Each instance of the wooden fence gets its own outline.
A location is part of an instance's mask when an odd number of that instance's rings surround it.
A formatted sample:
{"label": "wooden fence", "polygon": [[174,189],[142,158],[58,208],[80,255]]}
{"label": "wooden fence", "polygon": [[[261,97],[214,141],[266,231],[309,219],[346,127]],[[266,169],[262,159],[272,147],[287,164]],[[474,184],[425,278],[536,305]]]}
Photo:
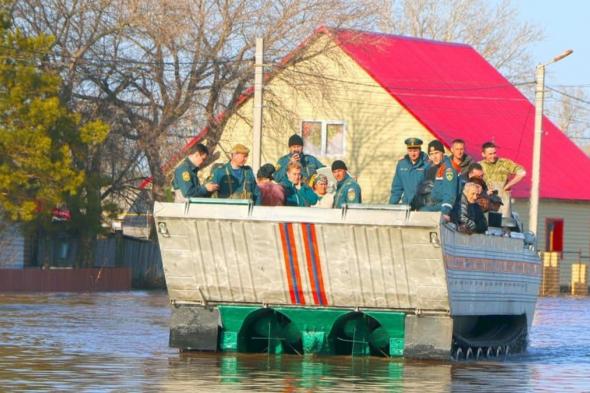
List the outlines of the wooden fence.
{"label": "wooden fence", "polygon": [[106,267],[104,268],[61,268],[49,269],[35,268],[13,269],[2,269],[0,272],[0,292],[77,292],[100,291],[127,291],[131,289],[131,269],[127,268],[116,268]]}

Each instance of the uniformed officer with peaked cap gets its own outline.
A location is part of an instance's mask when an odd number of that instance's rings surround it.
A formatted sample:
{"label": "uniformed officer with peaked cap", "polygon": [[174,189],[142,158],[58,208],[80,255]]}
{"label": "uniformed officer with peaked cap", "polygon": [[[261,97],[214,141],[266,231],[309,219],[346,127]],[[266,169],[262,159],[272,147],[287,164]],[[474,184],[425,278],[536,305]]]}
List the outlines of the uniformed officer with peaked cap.
{"label": "uniformed officer with peaked cap", "polygon": [[405,143],[407,147],[407,153],[402,159],[398,161],[392,182],[389,203],[394,204],[400,203],[407,204],[411,204],[419,184],[423,181],[426,166],[428,159],[427,155],[420,150],[423,142],[420,138],[411,137],[406,139]]}

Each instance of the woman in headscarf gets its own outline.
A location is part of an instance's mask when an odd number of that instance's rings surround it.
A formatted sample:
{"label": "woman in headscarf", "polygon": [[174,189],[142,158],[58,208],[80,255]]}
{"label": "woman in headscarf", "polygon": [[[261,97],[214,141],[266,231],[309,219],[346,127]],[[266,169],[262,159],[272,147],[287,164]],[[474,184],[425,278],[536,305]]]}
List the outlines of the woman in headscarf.
{"label": "woman in headscarf", "polygon": [[334,194],[328,191],[328,179],[325,175],[321,174],[314,174],[310,180],[310,185],[318,198],[318,202],[311,207],[332,208],[334,199]]}

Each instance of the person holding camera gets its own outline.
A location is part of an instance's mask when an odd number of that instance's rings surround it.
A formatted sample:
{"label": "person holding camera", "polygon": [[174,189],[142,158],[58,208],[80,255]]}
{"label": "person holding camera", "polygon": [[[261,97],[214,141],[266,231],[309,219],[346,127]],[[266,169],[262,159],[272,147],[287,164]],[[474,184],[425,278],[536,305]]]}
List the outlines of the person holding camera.
{"label": "person holding camera", "polygon": [[276,166],[277,170],[274,175],[274,180],[278,183],[283,183],[287,178],[287,168],[290,163],[299,163],[301,167],[301,171],[302,181],[306,183],[310,180],[311,176],[315,174],[319,168],[326,167],[316,157],[303,153],[303,147],[304,143],[303,139],[300,135],[294,134],[288,139],[289,153],[280,158]]}

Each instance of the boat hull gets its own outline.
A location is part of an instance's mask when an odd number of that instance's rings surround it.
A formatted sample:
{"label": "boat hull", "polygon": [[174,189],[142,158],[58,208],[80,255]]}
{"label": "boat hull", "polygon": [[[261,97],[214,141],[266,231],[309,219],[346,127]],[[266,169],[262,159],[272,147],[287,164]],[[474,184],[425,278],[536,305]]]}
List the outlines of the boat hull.
{"label": "boat hull", "polygon": [[[158,203],[155,207],[155,216],[168,290],[174,311],[170,345],[184,349],[235,351],[262,351],[305,353],[336,353],[381,354],[392,356],[448,358],[453,352],[453,337],[456,321],[464,328],[477,322],[466,319],[493,315],[524,316],[528,328],[531,322],[540,278],[539,260],[534,251],[525,247],[522,240],[499,237],[460,234],[439,223],[439,215],[391,208],[313,209],[290,207],[257,207],[233,202],[223,203],[200,200],[195,203],[177,204]],[[267,345],[257,344],[263,337],[267,338]]]}

